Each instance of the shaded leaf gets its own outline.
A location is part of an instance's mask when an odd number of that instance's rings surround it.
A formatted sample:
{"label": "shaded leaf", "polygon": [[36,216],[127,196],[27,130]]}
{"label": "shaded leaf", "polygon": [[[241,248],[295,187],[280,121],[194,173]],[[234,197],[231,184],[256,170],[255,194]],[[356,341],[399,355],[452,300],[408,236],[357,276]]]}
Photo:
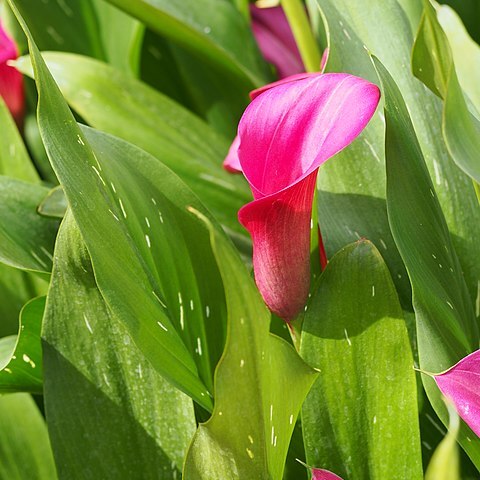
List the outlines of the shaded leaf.
{"label": "shaded leaf", "polygon": [[267,69],[266,65],[261,57],[247,22],[231,3],[225,0],[205,0],[201,2],[193,0],[186,0],[182,2],[173,2],[166,0],[141,0],[134,2],[127,0],[107,0],[143,22],[152,29],[195,53],[204,59],[216,64],[240,77],[249,86],[259,86],[268,82]]}
{"label": "shaded leaf", "polygon": [[407,331],[395,289],[387,268],[377,249],[370,242],[361,241],[346,247],[333,257],[321,277],[304,317],[301,345],[301,356],[311,365],[320,370],[320,374],[305,402],[302,411],[302,421],[307,459],[307,464],[327,469],[347,479],[422,479],[420,440],[417,409],[417,392],[412,358]]}
{"label": "shaded leaf", "polygon": [[57,186],[50,190],[38,206],[37,210],[39,214],[47,217],[56,218],[63,218],[65,214],[68,207],[68,203],[63,190],[62,186]]}

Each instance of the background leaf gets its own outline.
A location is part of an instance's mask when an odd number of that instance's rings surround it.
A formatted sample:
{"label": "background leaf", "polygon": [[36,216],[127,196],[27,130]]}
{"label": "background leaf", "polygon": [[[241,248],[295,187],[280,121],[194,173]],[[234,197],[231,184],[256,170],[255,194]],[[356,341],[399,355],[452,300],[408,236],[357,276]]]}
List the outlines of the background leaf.
{"label": "background leaf", "polygon": [[42,362],[42,354],[40,340],[40,333],[45,306],[45,297],[39,297],[28,302],[23,308],[20,315],[18,335],[0,338],[0,393],[19,392],[43,393]]}
{"label": "background leaf", "polygon": [[416,387],[412,356],[406,327],[392,280],[380,254],[370,242],[360,241],[344,248],[332,258],[322,276],[305,313],[301,341],[301,354],[305,361],[319,370],[320,374],[305,402],[302,411],[302,422],[308,465],[328,469],[347,479],[422,479],[420,439],[417,409]]}
{"label": "background leaf", "polygon": [[0,478],[11,480],[53,480],[57,478],[47,431],[44,420],[30,395],[23,393],[0,395]]}
{"label": "background leaf", "polygon": [[37,212],[37,207],[48,192],[48,189],[39,185],[30,184],[0,175],[0,262],[17,268],[41,272],[50,272],[52,264],[52,254],[59,221],[40,216]]}
{"label": "background leaf", "polygon": [[184,479],[201,480],[259,478],[281,478],[290,440],[301,405],[316,376],[315,372],[304,363],[291,346],[281,339],[269,333],[269,314],[249,274],[233,249],[214,229],[207,217],[190,207],[191,212],[209,225],[213,250],[225,285],[229,323],[228,335],[224,353],[216,371],[215,380],[215,409],[209,421],[199,427],[187,455],[184,470]]}
{"label": "background leaf", "polygon": [[97,288],[89,256],[72,216],[68,214],[62,225],[55,252],[55,261],[44,324],[45,401],[51,439],[60,478],[90,479],[94,478],[111,479],[130,478],[175,479],[179,473],[185,453],[196,426],[192,401],[158,374],[133,343],[126,329],[111,313]]}

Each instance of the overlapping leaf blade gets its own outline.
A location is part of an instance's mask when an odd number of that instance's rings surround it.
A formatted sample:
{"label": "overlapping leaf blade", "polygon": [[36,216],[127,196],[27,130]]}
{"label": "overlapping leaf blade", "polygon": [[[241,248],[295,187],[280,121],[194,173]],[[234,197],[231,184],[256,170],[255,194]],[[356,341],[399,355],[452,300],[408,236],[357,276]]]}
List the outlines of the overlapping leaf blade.
{"label": "overlapping leaf blade", "polygon": [[[458,259],[450,238],[449,232],[425,165],[422,153],[403,99],[393,79],[383,65],[375,58],[375,65],[382,81],[385,103],[386,135],[387,198],[390,225],[398,247],[407,268],[413,289],[413,301],[417,322],[417,337],[420,366],[424,371],[439,372],[447,369],[469,353],[479,348],[479,337],[476,318]],[[475,464],[480,465],[480,440],[463,424],[458,439]],[[438,389],[432,379],[424,377],[423,381],[428,396],[437,414],[446,423],[446,412]]]}
{"label": "overlapping leaf blade", "polygon": [[317,374],[302,361],[290,345],[283,340],[269,333],[270,315],[245,267],[231,245],[216,231],[204,215],[194,210],[189,209],[210,227],[212,247],[225,285],[229,322],[229,328],[225,351],[217,368],[215,378],[215,408],[212,416],[207,423],[200,425],[189,450],[184,469],[184,479],[189,480],[210,480],[256,478],[260,479],[281,478],[290,440],[301,405]]}
{"label": "overlapping leaf blade", "polygon": [[417,410],[417,392],[412,358],[407,331],[395,289],[387,268],[377,249],[370,242],[360,241],[346,247],[331,259],[318,284],[304,317],[301,345],[301,356],[311,365],[320,370],[320,374],[306,400],[302,410],[302,423],[308,464],[331,470],[344,478],[365,479],[422,479],[420,440]]}
{"label": "overlapping leaf blade", "polygon": [[192,400],[178,390],[156,372],[131,340],[126,328],[111,314],[96,285],[90,258],[71,214],[67,214],[60,231],[55,254],[55,261],[44,324],[45,403],[53,449],[60,478],[99,479],[135,478],[141,473],[142,478],[175,479],[181,469],[185,453],[196,426]]}

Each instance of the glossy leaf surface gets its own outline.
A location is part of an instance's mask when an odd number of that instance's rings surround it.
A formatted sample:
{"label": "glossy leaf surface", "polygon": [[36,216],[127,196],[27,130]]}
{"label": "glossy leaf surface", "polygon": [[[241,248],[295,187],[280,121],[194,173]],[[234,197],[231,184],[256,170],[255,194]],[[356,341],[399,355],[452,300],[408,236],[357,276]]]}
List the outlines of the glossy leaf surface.
{"label": "glossy leaf surface", "polygon": [[[211,480],[255,478],[262,479],[281,478],[290,440],[301,405],[317,374],[305,364],[292,348],[283,340],[269,333],[269,314],[252,280],[233,247],[210,226],[212,247],[225,285],[229,323],[228,336],[224,353],[216,371],[215,382],[215,408],[212,416],[208,422],[200,425],[189,450],[184,469],[184,479],[189,480]],[[200,212],[192,211],[203,222],[209,222]]]}
{"label": "glossy leaf surface", "polygon": [[136,478],[140,471],[142,478],[175,479],[179,474],[185,453],[196,426],[192,400],[178,390],[156,372],[131,339],[125,327],[114,317],[104,301],[96,284],[90,258],[71,214],[67,214],[60,231],[55,253],[54,267],[43,329],[45,377],[45,401],[51,439],[60,478],[96,479]]}
{"label": "glossy leaf surface", "polygon": [[388,270],[378,251],[370,242],[362,241],[346,247],[333,257],[321,277],[304,317],[301,345],[301,356],[311,365],[321,371],[302,409],[302,423],[308,464],[322,467],[348,479],[422,479],[420,440],[417,411],[417,392],[408,335],[396,292]]}

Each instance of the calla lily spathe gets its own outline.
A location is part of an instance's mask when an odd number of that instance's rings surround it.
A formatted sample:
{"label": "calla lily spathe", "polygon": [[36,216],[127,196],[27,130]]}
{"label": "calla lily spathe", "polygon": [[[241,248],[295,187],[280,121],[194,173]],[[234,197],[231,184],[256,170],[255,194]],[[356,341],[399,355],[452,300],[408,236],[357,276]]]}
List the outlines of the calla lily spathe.
{"label": "calla lily spathe", "polygon": [[0,24],[0,94],[18,125],[22,124],[24,109],[24,93],[22,76],[15,68],[8,65],[8,61],[18,58],[18,53],[16,45]]}
{"label": "calla lily spathe", "polygon": [[464,358],[444,373],[433,376],[436,382],[443,395],[452,401],[459,415],[472,430],[476,435],[480,437],[480,349]]}
{"label": "calla lily spathe", "polygon": [[281,6],[266,8],[259,8],[251,3],[250,8],[252,20],[252,30],[260,50],[265,60],[275,66],[279,79],[298,73],[305,71],[303,63],[291,29],[284,12]]}
{"label": "calla lily spathe", "polygon": [[312,480],[342,480],[342,478],[335,474],[327,470],[321,469],[317,469],[313,468],[312,471]]}
{"label": "calla lily spathe", "polygon": [[[286,321],[292,320],[304,306],[308,294],[310,277],[309,253],[311,211],[318,167],[354,140],[366,126],[376,109],[381,94],[377,86],[361,78],[345,74],[326,74],[302,74],[263,88],[255,93],[239,124],[237,144],[238,163],[250,186],[254,200],[239,211],[239,220],[250,233],[253,241],[253,260],[256,283],[266,303],[270,309]],[[231,148],[229,158],[235,161],[235,147]]]}

